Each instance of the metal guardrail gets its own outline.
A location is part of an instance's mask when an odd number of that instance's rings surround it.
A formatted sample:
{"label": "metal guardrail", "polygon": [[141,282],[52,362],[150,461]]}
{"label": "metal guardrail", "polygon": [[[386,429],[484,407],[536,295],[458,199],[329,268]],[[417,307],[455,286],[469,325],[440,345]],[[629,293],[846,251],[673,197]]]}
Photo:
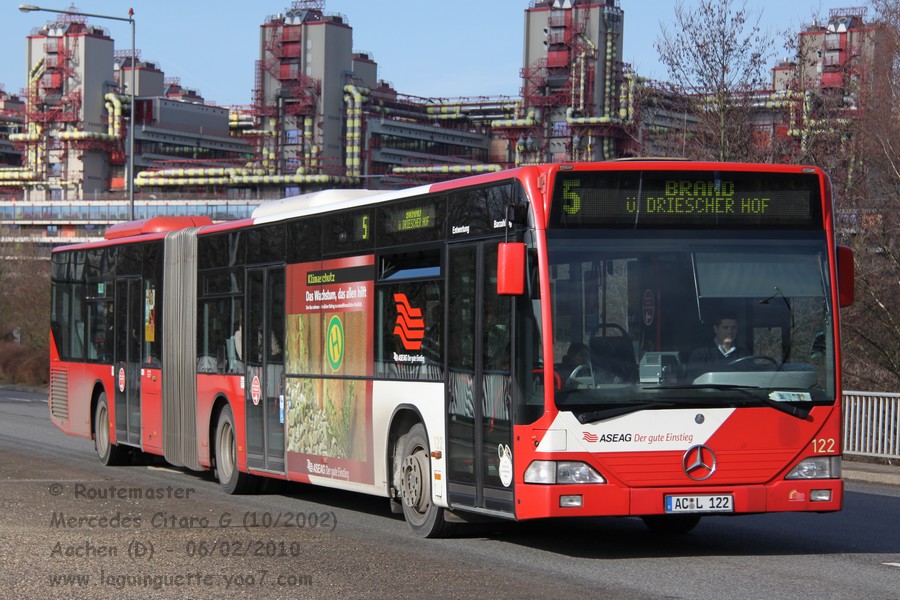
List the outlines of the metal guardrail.
{"label": "metal guardrail", "polygon": [[844,430],[843,449],[845,454],[871,457],[900,459],[900,393],[883,393],[852,391],[844,391],[843,396],[844,418]]}

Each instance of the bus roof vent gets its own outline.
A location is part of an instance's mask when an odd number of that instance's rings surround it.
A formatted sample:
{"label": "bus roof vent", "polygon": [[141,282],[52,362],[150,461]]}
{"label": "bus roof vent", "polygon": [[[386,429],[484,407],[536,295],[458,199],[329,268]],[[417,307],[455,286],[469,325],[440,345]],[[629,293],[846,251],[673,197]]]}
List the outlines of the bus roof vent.
{"label": "bus roof vent", "polygon": [[105,239],[117,239],[126,237],[169,232],[192,227],[210,226],[213,222],[209,216],[170,216],[168,217],[157,217],[121,223],[111,226],[105,233]]}
{"label": "bus roof vent", "polygon": [[271,217],[283,214],[335,204],[349,200],[354,200],[366,196],[384,194],[385,190],[347,189],[332,189],[300,195],[263,203],[252,212],[252,219],[259,219]]}

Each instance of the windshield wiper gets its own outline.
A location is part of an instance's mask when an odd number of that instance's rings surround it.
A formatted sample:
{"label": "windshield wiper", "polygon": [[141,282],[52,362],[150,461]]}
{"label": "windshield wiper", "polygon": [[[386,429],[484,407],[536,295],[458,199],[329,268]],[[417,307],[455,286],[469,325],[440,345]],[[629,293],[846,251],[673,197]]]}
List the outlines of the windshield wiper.
{"label": "windshield wiper", "polygon": [[740,393],[746,397],[802,420],[807,420],[812,408],[802,408],[783,402],[773,400],[767,395],[759,395],[753,392],[763,390],[763,388],[758,387],[727,384],[702,384],[692,385],[688,385],[675,385],[654,387],[653,389],[672,390],[709,389],[720,391],[735,391]]}
{"label": "windshield wiper", "polygon": [[581,424],[593,423],[638,411],[662,407],[666,409],[676,405],[668,402],[666,403],[648,403],[633,405],[626,405],[605,409],[581,413],[576,413],[576,417]]}

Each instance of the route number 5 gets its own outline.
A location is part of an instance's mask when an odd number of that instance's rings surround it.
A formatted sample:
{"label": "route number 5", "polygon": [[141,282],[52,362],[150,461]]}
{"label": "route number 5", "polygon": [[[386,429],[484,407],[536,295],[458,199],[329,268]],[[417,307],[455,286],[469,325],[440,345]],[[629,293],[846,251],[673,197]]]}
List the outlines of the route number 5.
{"label": "route number 5", "polygon": [[569,180],[564,182],[563,183],[563,209],[567,215],[574,215],[579,213],[581,208],[581,198],[579,194],[571,189],[572,188],[580,187],[580,180]]}

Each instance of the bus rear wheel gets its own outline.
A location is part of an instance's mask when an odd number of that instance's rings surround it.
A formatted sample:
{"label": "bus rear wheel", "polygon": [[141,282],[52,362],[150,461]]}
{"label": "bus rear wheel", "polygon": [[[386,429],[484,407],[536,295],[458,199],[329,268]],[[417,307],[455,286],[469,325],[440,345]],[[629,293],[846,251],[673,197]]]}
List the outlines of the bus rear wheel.
{"label": "bus rear wheel", "polygon": [[428,538],[443,537],[450,532],[452,526],[445,521],[443,509],[433,504],[431,483],[430,452],[425,427],[418,423],[399,439],[398,445],[401,449],[400,457],[399,482],[402,510],[405,519],[412,530],[418,535]]}
{"label": "bus rear wheel", "polygon": [[95,450],[101,463],[106,466],[116,466],[125,464],[129,453],[128,449],[116,444],[112,444],[110,436],[109,411],[107,397],[105,392],[101,392],[98,398],[94,416],[94,438]]}
{"label": "bus rear wheel", "polygon": [[255,477],[247,473],[240,472],[237,462],[236,437],[233,413],[230,405],[225,405],[221,411],[217,423],[215,441],[216,475],[223,490],[228,494],[242,494],[252,492],[255,484]]}

